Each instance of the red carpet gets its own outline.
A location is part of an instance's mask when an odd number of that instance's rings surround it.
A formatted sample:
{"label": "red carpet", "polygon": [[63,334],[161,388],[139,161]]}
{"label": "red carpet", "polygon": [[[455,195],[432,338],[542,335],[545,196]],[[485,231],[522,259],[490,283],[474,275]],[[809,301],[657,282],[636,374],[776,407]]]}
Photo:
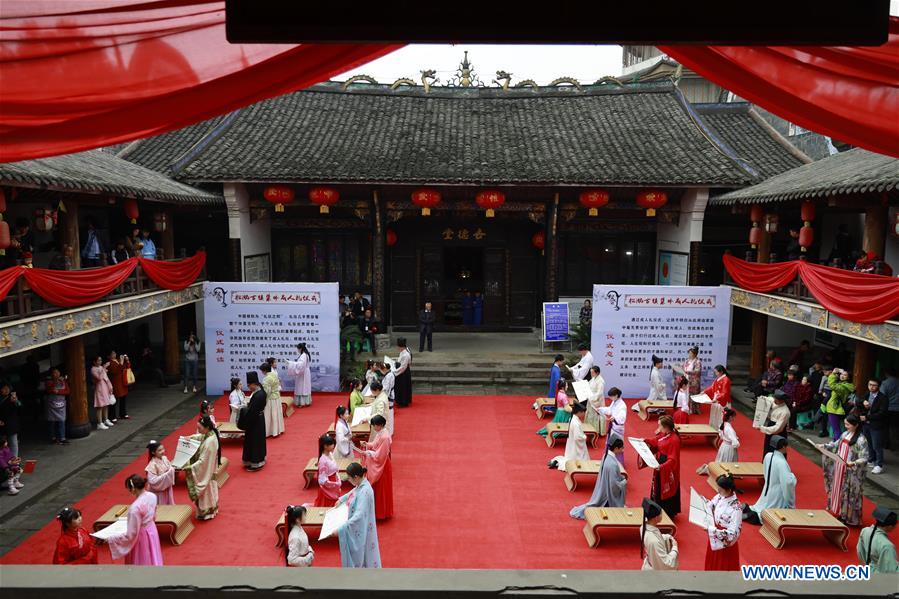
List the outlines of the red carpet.
{"label": "red carpet", "polygon": [[[639,569],[639,544],[632,535],[607,536],[599,549],[589,549],[582,534],[583,522],[568,517],[569,508],[590,498],[592,483],[569,494],[563,483],[563,474],[546,469],[546,460],[563,452],[562,446],[551,449],[534,432],[543,425],[529,408],[532,397],[488,396],[416,396],[412,408],[398,410],[393,455],[395,518],[377,525],[384,567],[440,568],[587,569]],[[302,488],[301,469],[317,450],[317,438],[333,419],[334,407],[344,396],[315,394],[313,407],[298,410],[286,422],[287,434],[268,441],[268,464],[261,472],[249,473],[240,468],[241,441],[223,441],[223,454],[231,459],[231,477],[220,493],[220,514],[215,520],[197,523],[194,531],[182,547],[163,543],[164,560],[170,565],[283,565],[283,554],[275,548],[274,523],[287,503],[313,502],[317,490]],[[742,563],[856,564],[855,546],[859,529],[852,529],[848,552],[841,552],[817,534],[790,540],[785,550],[774,550],[754,526],[745,525],[740,542]],[[78,503],[89,525],[112,504],[130,501],[123,482],[128,474],[142,472],[146,461],[143,454]],[[798,506],[823,509],[825,501],[821,469],[794,451],[787,456],[798,479]],[[54,520],[2,559],[2,563],[50,564],[59,526]],[[707,444],[689,440],[682,450],[682,499],[687,505],[690,485],[709,498],[712,490],[694,469],[715,456],[715,450]],[[681,569],[702,569],[706,546],[706,533],[688,522],[686,512],[677,517]],[[739,416],[735,424],[741,439],[740,457],[747,461],[761,459],[761,435],[751,429],[749,419]],[[625,462],[631,478],[627,504],[638,505],[649,488],[649,470],[637,470],[633,451],[629,447]],[[337,540],[313,541],[316,566],[339,566]],[[643,421],[630,411],[627,434],[637,436],[650,435],[657,423]],[[164,440],[171,454],[178,435],[194,431],[193,420]],[[753,503],[760,490],[750,483],[740,499]],[[183,482],[176,487],[176,502],[189,503]],[[216,404],[219,416],[229,413],[224,397]],[[110,563],[108,548],[100,548],[101,563]],[[864,509],[866,523],[874,506],[866,500]],[[601,449],[594,449],[590,457],[601,457]]]}

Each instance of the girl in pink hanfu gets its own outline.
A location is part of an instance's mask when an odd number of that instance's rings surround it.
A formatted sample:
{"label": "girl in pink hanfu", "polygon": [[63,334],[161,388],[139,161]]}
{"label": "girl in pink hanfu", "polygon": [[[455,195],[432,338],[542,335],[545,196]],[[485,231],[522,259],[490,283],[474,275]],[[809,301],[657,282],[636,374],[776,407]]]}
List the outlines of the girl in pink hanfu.
{"label": "girl in pink hanfu", "polygon": [[125,565],[136,565],[163,566],[162,552],[155,520],[157,501],[156,495],[145,490],[147,480],[135,473],[125,480],[126,488],[135,498],[127,511],[127,533],[111,537],[107,540],[113,561],[125,557]]}
{"label": "girl in pink hanfu", "polygon": [[175,505],[173,490],[176,473],[175,469],[166,456],[164,446],[158,441],[152,440],[147,444],[148,454],[148,463],[145,469],[147,477],[147,490],[156,495],[157,499],[157,505]]}
{"label": "girl in pink hanfu", "polygon": [[319,438],[318,481],[318,493],[313,506],[318,507],[330,507],[334,506],[340,494],[342,483],[339,477],[339,470],[336,462],[332,456],[336,445],[335,439],[326,433]]}
{"label": "girl in pink hanfu", "polygon": [[101,356],[96,356],[91,367],[91,374],[94,387],[94,406],[96,410],[97,418],[97,428],[101,430],[105,430],[114,425],[109,418],[109,406],[113,404],[113,387],[106,370],[103,366]]}

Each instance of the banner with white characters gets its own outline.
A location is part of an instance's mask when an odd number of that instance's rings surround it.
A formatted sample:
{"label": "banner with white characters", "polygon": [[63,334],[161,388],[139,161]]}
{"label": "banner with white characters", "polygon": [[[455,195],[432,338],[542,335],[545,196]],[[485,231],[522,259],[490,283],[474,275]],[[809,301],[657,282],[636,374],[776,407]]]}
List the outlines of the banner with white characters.
{"label": "banner with white characters", "polygon": [[246,372],[255,371],[266,358],[275,357],[282,390],[293,391],[294,379],[286,374],[286,361],[298,359],[297,344],[304,341],[312,357],[311,370],[313,391],[338,391],[340,365],[339,344],[338,283],[280,283],[204,282],[204,297],[207,395],[218,395],[230,386],[230,378],[237,377],[246,385]]}
{"label": "banner with white characters", "polygon": [[687,358],[687,349],[697,345],[702,366],[702,389],[706,388],[714,379],[713,369],[716,364],[727,364],[731,309],[730,287],[615,285],[593,285],[593,314],[591,336],[591,351],[606,383],[606,391],[613,386],[621,389],[625,398],[645,398],[649,393],[649,380],[653,354],[664,359],[662,374],[667,386],[667,397],[673,397],[671,363],[682,364]]}

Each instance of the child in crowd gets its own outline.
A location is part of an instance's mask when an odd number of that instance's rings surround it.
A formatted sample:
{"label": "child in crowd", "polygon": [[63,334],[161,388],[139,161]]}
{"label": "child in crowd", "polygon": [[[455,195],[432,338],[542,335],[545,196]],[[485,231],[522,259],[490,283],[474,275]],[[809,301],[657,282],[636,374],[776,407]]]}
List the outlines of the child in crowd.
{"label": "child in crowd", "polygon": [[92,538],[82,526],[82,514],[80,510],[70,507],[64,507],[57,516],[61,524],[61,534],[57,541],[56,548],[53,558],[53,565],[67,565],[94,564],[98,563],[97,551]]}
{"label": "child in crowd", "polygon": [[[15,457],[8,443],[6,436],[0,436],[0,471],[0,475],[4,476],[8,486],[8,495],[17,495],[24,486],[19,480],[21,473],[21,458]],[[0,481],[5,480],[0,477]]]}

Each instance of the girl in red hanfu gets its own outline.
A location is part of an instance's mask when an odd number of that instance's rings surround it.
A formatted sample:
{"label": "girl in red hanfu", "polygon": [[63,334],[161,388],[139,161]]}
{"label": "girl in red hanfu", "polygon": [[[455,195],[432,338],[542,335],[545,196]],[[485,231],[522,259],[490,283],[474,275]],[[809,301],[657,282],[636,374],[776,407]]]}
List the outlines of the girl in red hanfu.
{"label": "girl in red hanfu", "polygon": [[[659,468],[654,471],[651,489],[651,499],[660,505],[671,519],[681,512],[680,499],[680,437],[676,431],[673,419],[666,415],[659,418],[659,425],[654,438],[643,439],[659,461]],[[647,466],[642,460],[638,460],[638,469]]]}
{"label": "girl in red hanfu", "polygon": [[734,481],[731,474],[719,476],[715,481],[721,491],[706,504],[712,515],[712,521],[708,526],[708,534],[709,538],[705,560],[705,571],[734,571],[740,569],[740,561],[738,541],[741,532],[742,518],[741,503],[735,493]]}
{"label": "girl in red hanfu", "polygon": [[689,388],[689,382],[687,378],[681,377],[674,395],[674,411],[672,415],[673,419],[676,424],[685,424],[689,423],[689,415],[691,410],[691,406]]}
{"label": "girl in red hanfu", "polygon": [[731,382],[725,366],[718,364],[714,368],[716,378],[712,385],[703,391],[708,397],[717,402],[723,407],[731,407]]}
{"label": "girl in red hanfu", "polygon": [[380,415],[376,415],[370,421],[371,426],[375,433],[375,439],[367,443],[363,443],[361,452],[364,456],[364,466],[367,470],[367,478],[373,489],[375,505],[375,520],[380,520],[392,517],[393,513],[392,467],[390,451],[392,443],[392,438],[389,431],[385,429],[386,419]]}
{"label": "girl in red hanfu", "polygon": [[328,434],[324,434],[319,438],[318,477],[318,493],[313,505],[317,507],[333,507],[340,493],[342,483],[338,475],[338,466],[332,455],[336,446],[336,440]]}
{"label": "girl in red hanfu", "polygon": [[66,507],[56,515],[61,524],[61,534],[57,542],[52,564],[61,565],[98,564],[97,551],[92,538],[82,526],[82,512],[76,508]]}

